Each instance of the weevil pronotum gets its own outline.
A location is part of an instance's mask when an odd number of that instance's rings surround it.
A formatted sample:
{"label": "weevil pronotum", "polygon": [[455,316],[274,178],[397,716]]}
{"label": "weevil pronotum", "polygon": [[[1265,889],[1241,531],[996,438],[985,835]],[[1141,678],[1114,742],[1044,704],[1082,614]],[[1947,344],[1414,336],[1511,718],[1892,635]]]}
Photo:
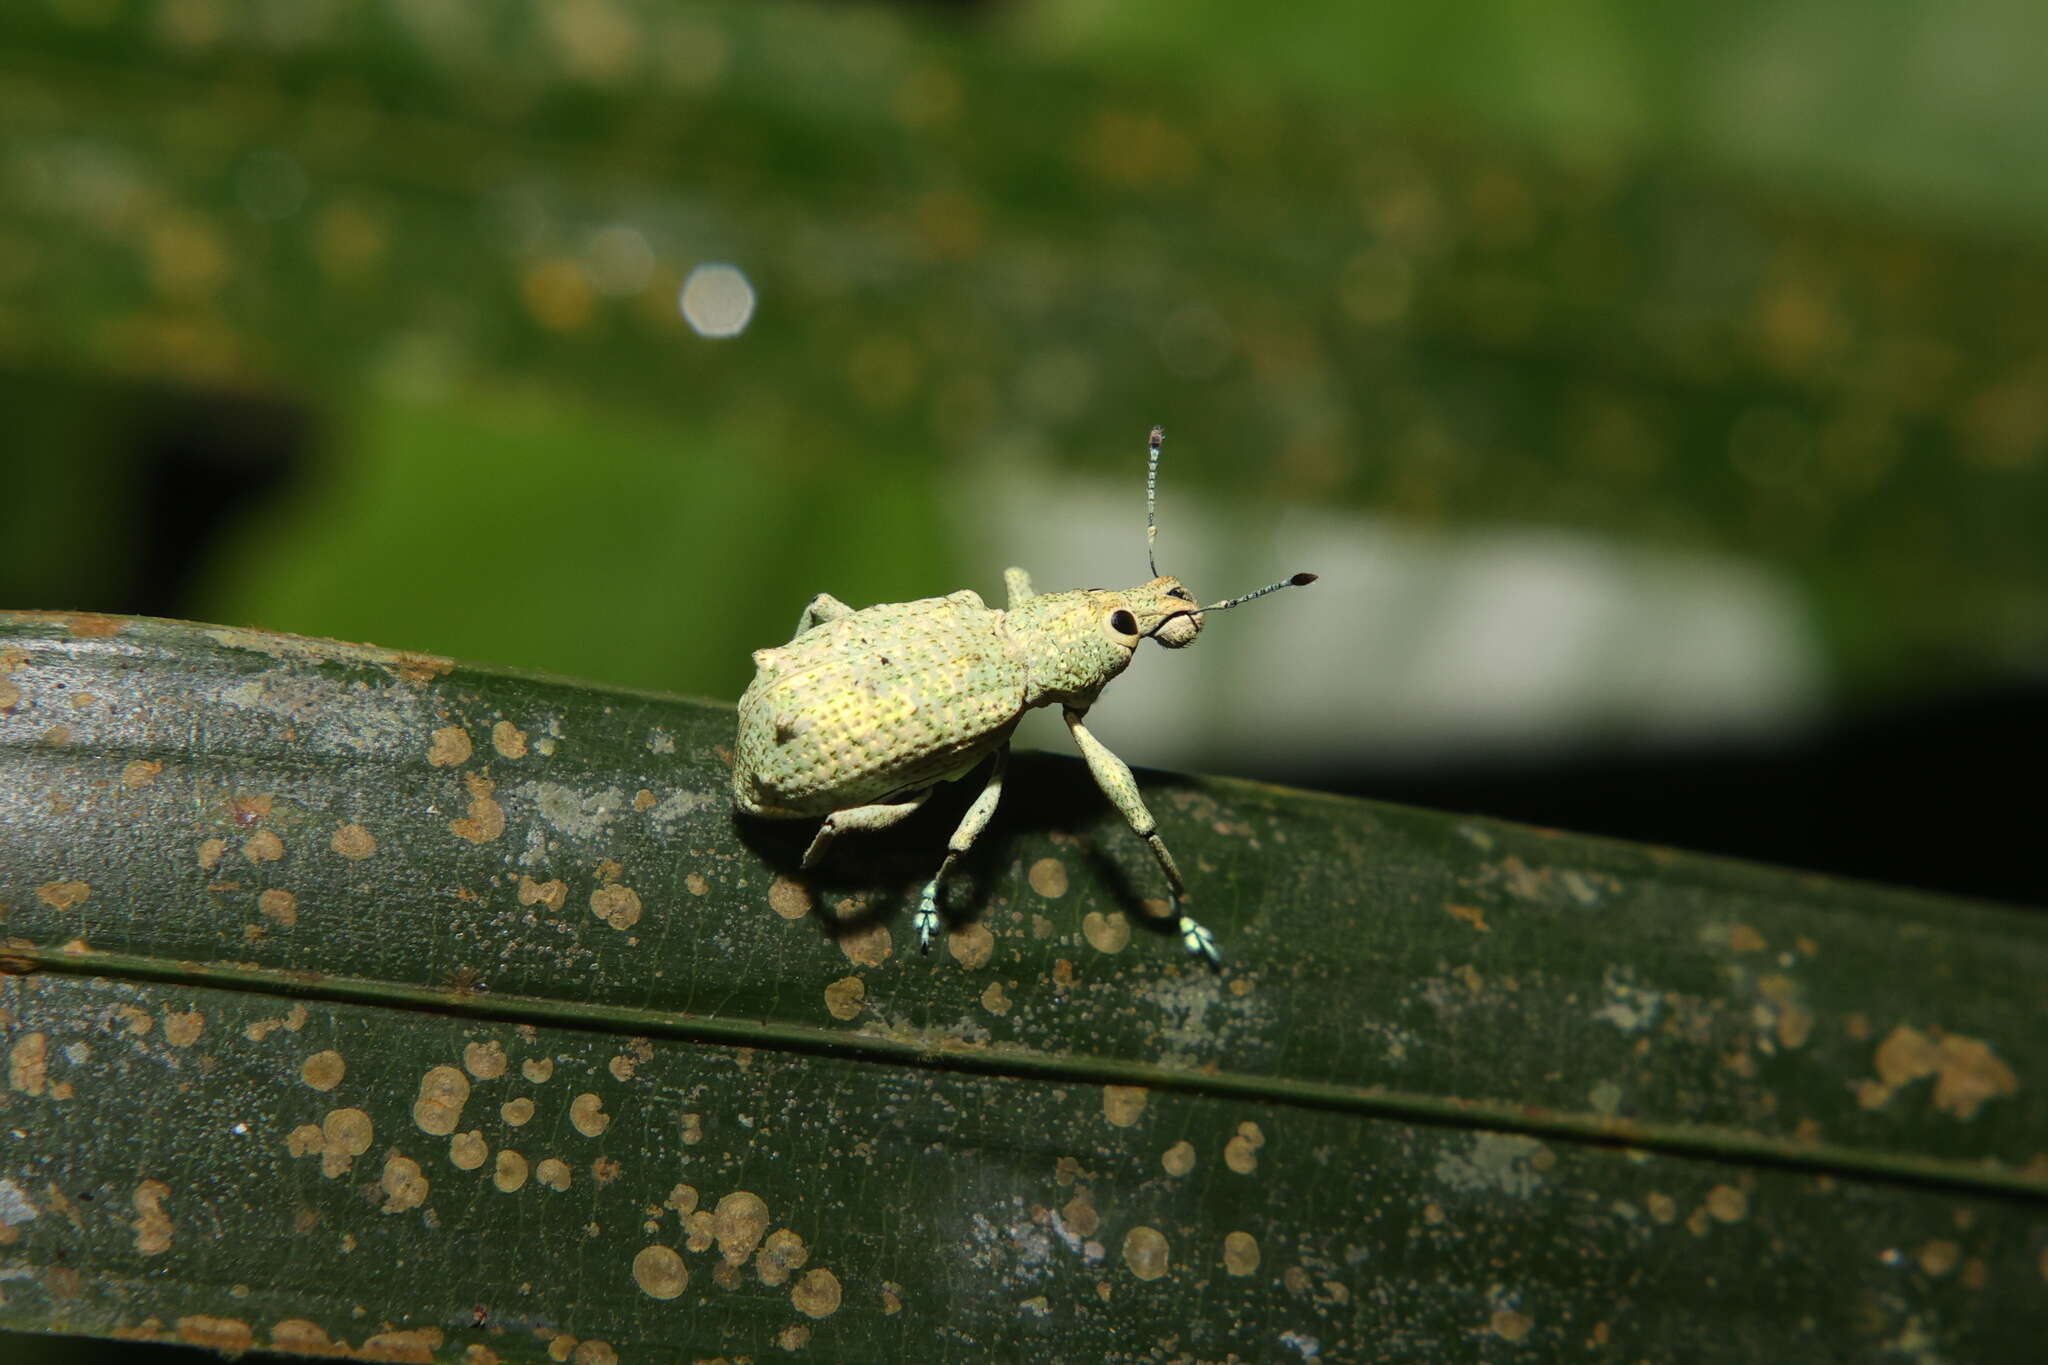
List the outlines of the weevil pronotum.
{"label": "weevil pronotum", "polygon": [[739,702],[733,796],[739,811],[768,818],[825,818],[801,861],[811,867],[843,831],[885,829],[916,812],[940,781],[959,780],[993,755],[986,784],[953,832],[938,871],[923,887],[913,922],[926,952],[938,928],[942,881],[988,824],[999,800],[1011,734],[1025,710],[1057,703],[1096,782],[1156,858],[1176,899],[1178,931],[1187,950],[1216,964],[1220,959],[1211,933],[1187,913],[1188,890],[1129,769],[1085,727],[1084,718],[1106,684],[1125,670],[1142,638],[1176,650],[1195,640],[1207,612],[1225,610],[1317,577],[1303,572],[1243,596],[1201,606],[1177,579],[1156,572],[1156,476],[1164,432],[1155,425],[1148,439],[1147,542],[1152,579],[1134,588],[1036,593],[1024,569],[1006,570],[1007,610],[991,609],[974,591],[856,610],[822,592],[804,608],[790,642],[753,653],[757,674]]}

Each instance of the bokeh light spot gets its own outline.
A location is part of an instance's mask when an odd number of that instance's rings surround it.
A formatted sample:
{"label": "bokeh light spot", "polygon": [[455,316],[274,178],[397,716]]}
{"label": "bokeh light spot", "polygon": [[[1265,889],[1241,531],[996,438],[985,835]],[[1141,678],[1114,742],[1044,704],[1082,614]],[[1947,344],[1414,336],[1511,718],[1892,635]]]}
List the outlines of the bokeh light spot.
{"label": "bokeh light spot", "polygon": [[708,263],[697,266],[684,281],[678,299],[683,317],[699,335],[712,338],[728,338],[738,336],[749,324],[756,301],[753,286],[736,266],[725,263]]}

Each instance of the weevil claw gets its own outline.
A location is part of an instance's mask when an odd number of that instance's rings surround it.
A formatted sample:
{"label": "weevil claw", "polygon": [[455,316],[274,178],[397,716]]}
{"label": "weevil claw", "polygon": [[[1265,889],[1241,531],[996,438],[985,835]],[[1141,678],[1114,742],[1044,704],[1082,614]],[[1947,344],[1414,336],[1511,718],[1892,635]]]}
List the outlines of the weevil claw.
{"label": "weevil claw", "polygon": [[1193,954],[1206,960],[1211,967],[1221,968],[1221,955],[1210,932],[1190,916],[1183,914],[1178,917],[1177,927],[1185,948]]}

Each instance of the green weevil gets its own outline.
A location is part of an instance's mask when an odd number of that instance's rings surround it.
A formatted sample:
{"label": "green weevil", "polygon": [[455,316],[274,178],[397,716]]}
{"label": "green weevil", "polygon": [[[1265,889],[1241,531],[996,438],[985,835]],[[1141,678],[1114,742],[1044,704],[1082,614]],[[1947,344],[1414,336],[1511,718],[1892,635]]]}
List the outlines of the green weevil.
{"label": "green weevil", "polygon": [[753,652],[757,673],[740,700],[733,780],[735,805],[747,815],[784,819],[825,817],[801,861],[812,867],[841,832],[884,829],[914,814],[941,781],[959,780],[993,755],[989,777],[951,836],[938,871],[922,888],[914,920],[921,950],[928,952],[939,925],[940,885],[988,824],[999,800],[1012,732],[1026,710],[1057,703],[1095,781],[1158,861],[1178,906],[1177,929],[1187,950],[1215,964],[1221,960],[1211,933],[1187,913],[1188,891],[1127,766],[1085,727],[1084,718],[1106,684],[1123,672],[1142,638],[1176,650],[1195,640],[1207,612],[1225,610],[1317,577],[1303,572],[1243,596],[1201,606],[1176,578],[1157,574],[1156,476],[1164,432],[1155,425],[1148,439],[1147,540],[1152,579],[1131,589],[1036,593],[1024,569],[1006,570],[1007,609],[992,609],[974,591],[856,610],[822,592],[803,609],[790,642]]}

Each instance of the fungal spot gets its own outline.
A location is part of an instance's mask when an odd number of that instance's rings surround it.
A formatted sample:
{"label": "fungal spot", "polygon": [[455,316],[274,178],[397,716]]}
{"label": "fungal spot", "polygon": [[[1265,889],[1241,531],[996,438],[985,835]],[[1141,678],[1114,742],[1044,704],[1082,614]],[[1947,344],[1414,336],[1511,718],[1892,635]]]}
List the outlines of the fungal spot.
{"label": "fungal spot", "polygon": [[174,1231],[172,1221],[163,1206],[171,1193],[170,1186],[150,1178],[138,1184],[132,1198],[138,1216],[134,1224],[136,1251],[143,1255],[156,1255],[168,1250],[172,1244]]}
{"label": "fungal spot", "polygon": [[549,1157],[539,1162],[535,1168],[535,1177],[543,1184],[559,1192],[567,1190],[572,1182],[572,1172],[567,1163],[557,1158]]}
{"label": "fungal spot", "polygon": [[522,1126],[533,1117],[536,1107],[532,1098],[522,1096],[502,1104],[500,1112],[503,1121],[510,1126]]}
{"label": "fungal spot", "polygon": [[1675,1221],[1677,1213],[1676,1201],[1670,1196],[1661,1192],[1653,1192],[1646,1197],[1646,1207],[1653,1220],[1660,1224],[1668,1225]]}
{"label": "fungal spot", "polygon": [[712,1232],[726,1263],[736,1266],[742,1264],[761,1242],[767,1228],[769,1214],[765,1202],[757,1195],[747,1191],[738,1191],[722,1197],[713,1212]]}
{"label": "fungal spot", "polygon": [[550,911],[559,912],[566,903],[568,891],[567,884],[560,880],[537,882],[530,876],[522,874],[518,882],[517,898],[520,905],[544,904]]}
{"label": "fungal spot", "polygon": [[1483,910],[1476,907],[1448,903],[1443,907],[1450,916],[1467,924],[1478,932],[1490,932],[1490,927],[1485,920]]}
{"label": "fungal spot", "polygon": [[245,842],[243,849],[244,856],[252,864],[278,861],[283,858],[285,849],[281,838],[272,831],[260,831]]}
{"label": "fungal spot", "polygon": [[585,1137],[597,1137],[607,1129],[612,1118],[603,1112],[603,1099],[593,1092],[585,1092],[577,1095],[570,1104],[570,1116],[572,1124]]}
{"label": "fungal spot", "polygon": [[1261,1254],[1257,1240],[1249,1233],[1239,1230],[1226,1235],[1223,1245],[1223,1254],[1226,1271],[1233,1276],[1247,1276],[1255,1272],[1260,1264]]}
{"label": "fungal spot", "polygon": [[1768,942],[1754,929],[1748,925],[1737,923],[1729,928],[1727,936],[1728,947],[1735,952],[1741,953],[1762,952],[1768,950]]}
{"label": "fungal spot", "polygon": [[1169,1268],[1169,1245],[1165,1235],[1150,1226],[1138,1225],[1127,1234],[1122,1245],[1124,1263],[1137,1278],[1147,1281],[1155,1280],[1165,1275]]}
{"label": "fungal spot", "polygon": [[163,764],[158,761],[137,759],[130,762],[124,768],[121,780],[123,787],[132,790],[141,789],[152,785],[163,770]]}
{"label": "fungal spot", "polygon": [[204,1018],[201,1012],[195,1009],[183,1012],[165,1011],[163,1018],[166,1041],[174,1046],[188,1047],[196,1043],[203,1030]]}
{"label": "fungal spot", "polygon": [[1191,1172],[1196,1163],[1196,1149],[1188,1140],[1181,1140],[1170,1146],[1162,1156],[1162,1165],[1168,1174],[1178,1177],[1185,1176]]}
{"label": "fungal spot", "polygon": [[44,1032],[36,1031],[22,1036],[15,1044],[9,1053],[9,1085],[13,1090],[32,1096],[41,1096],[45,1093],[47,1080],[48,1038]]}
{"label": "fungal spot", "polygon": [[1520,1341],[1527,1337],[1533,1326],[1533,1320],[1528,1316],[1512,1309],[1502,1308],[1494,1311],[1489,1324],[1493,1333],[1506,1341]]}
{"label": "fungal spot", "polygon": [[516,760],[526,757],[528,750],[528,735],[508,721],[500,720],[492,727],[492,747],[503,757]]}
{"label": "fungal spot", "polygon": [[827,1317],[838,1310],[842,1298],[842,1287],[839,1280],[829,1269],[817,1268],[806,1272],[791,1292],[792,1304],[801,1312],[814,1319]]}
{"label": "fungal spot", "polygon": [[1942,1277],[1953,1271],[1960,1258],[1960,1247],[1956,1242],[1946,1239],[1931,1239],[1918,1250],[1917,1259],[1922,1271],[1933,1277]]}
{"label": "fungal spot", "polygon": [[685,887],[691,895],[699,897],[705,896],[709,890],[709,885],[705,878],[697,873],[693,872],[688,874],[685,879]]}
{"label": "fungal spot", "polygon": [[703,1137],[702,1115],[695,1112],[686,1112],[680,1116],[680,1133],[682,1142],[687,1146],[697,1144]]}
{"label": "fungal spot", "polygon": [[1034,861],[1027,872],[1028,883],[1039,896],[1048,899],[1057,899],[1065,894],[1069,886],[1068,874],[1063,861],[1054,857],[1043,857]]}
{"label": "fungal spot", "polygon": [[658,1300],[674,1299],[683,1293],[688,1283],[688,1270],[680,1254],[667,1245],[651,1244],[641,1249],[633,1259],[632,1274],[635,1282],[642,1292]]}
{"label": "fungal spot", "polygon": [[980,1001],[983,1008],[998,1016],[1006,1016],[1012,1006],[1006,994],[1003,982],[993,982],[981,992]]}
{"label": "fungal spot", "polygon": [[469,760],[473,753],[473,742],[465,730],[457,725],[436,729],[432,735],[427,759],[431,766],[444,767],[457,766]]}
{"label": "fungal spot", "polygon": [[480,1080],[492,1080],[501,1077],[508,1069],[508,1060],[503,1045],[495,1039],[481,1042],[471,1042],[465,1046],[463,1056],[464,1067],[470,1075]]}
{"label": "fungal spot", "polygon": [[864,1007],[866,989],[863,979],[853,976],[848,976],[839,979],[826,986],[824,992],[825,1003],[829,1013],[836,1019],[850,1020],[858,1016]]}
{"label": "fungal spot", "polygon": [[177,1320],[178,1338],[183,1343],[213,1350],[231,1358],[244,1354],[254,1347],[253,1331],[245,1321],[204,1315],[190,1315]]}
{"label": "fungal spot", "polygon": [[331,1091],[340,1083],[347,1069],[341,1052],[329,1049],[311,1054],[301,1066],[301,1080],[307,1087],[320,1092]]}
{"label": "fungal spot", "polygon": [[805,1349],[809,1344],[812,1334],[811,1328],[798,1324],[791,1324],[777,1334],[776,1343],[780,1349],[792,1353]]}
{"label": "fungal spot", "polygon": [[551,1078],[554,1066],[553,1059],[544,1057],[526,1058],[521,1064],[521,1073],[530,1082],[536,1084],[545,1083]]}
{"label": "fungal spot", "polygon": [[225,855],[226,843],[224,839],[217,837],[209,837],[201,842],[198,848],[198,862],[203,870],[212,871],[218,868]]}
{"label": "fungal spot", "polygon": [[1711,1217],[1723,1223],[1734,1223],[1743,1219],[1748,1213],[1748,1197],[1742,1190],[1733,1186],[1722,1184],[1713,1188],[1706,1197],[1705,1206]]}
{"label": "fungal spot", "polygon": [[774,1231],[762,1242],[756,1260],[757,1270],[761,1283],[766,1286],[778,1287],[787,1282],[793,1273],[804,1266],[810,1253],[803,1237],[787,1228]]}
{"label": "fungal spot", "polygon": [[377,848],[377,841],[368,829],[361,824],[349,823],[338,826],[330,841],[331,850],[341,857],[354,861],[360,861],[373,856]]}
{"label": "fungal spot", "polygon": [[1093,948],[1106,954],[1113,954],[1122,950],[1129,942],[1131,930],[1127,917],[1118,910],[1106,916],[1096,911],[1089,911],[1084,918],[1083,925],[1084,936]]}
{"label": "fungal spot", "polygon": [[878,920],[841,932],[836,940],[844,956],[857,965],[877,968],[890,957],[893,951],[893,941],[886,925]]}
{"label": "fungal spot", "polygon": [[492,780],[476,774],[469,774],[463,779],[470,794],[468,817],[449,822],[451,831],[463,839],[479,844],[489,842],[499,837],[506,827],[503,807],[492,798],[495,784]]}
{"label": "fungal spot", "polygon": [[682,1183],[677,1183],[663,1202],[663,1206],[669,1208],[685,1218],[697,1209],[700,1197],[698,1191],[692,1186]]}
{"label": "fungal spot", "polygon": [[0,715],[8,714],[19,704],[22,694],[18,686],[0,677]]}
{"label": "fungal spot", "polygon": [[529,1167],[526,1158],[514,1149],[500,1149],[496,1160],[493,1178],[494,1187],[503,1192],[515,1192],[525,1184],[529,1174]]}
{"label": "fungal spot", "polygon": [[452,1066],[440,1065],[432,1068],[422,1076],[413,1110],[415,1122],[422,1131],[435,1136],[448,1136],[454,1132],[470,1093],[470,1082],[463,1072]]}
{"label": "fungal spot", "polygon": [[957,962],[969,969],[979,968],[989,962],[994,946],[994,936],[982,922],[976,921],[957,926],[950,931],[947,937],[948,950]]}
{"label": "fungal spot", "polygon": [[1135,1124],[1145,1109],[1148,1097],[1147,1088],[1136,1086],[1108,1085],[1103,1089],[1102,1106],[1104,1117],[1114,1126],[1128,1128]]}
{"label": "fungal spot", "polygon": [[624,930],[639,922],[643,912],[641,898],[632,888],[614,883],[608,883],[599,887],[590,894],[590,905],[593,915],[617,930]]}
{"label": "fungal spot", "polygon": [[363,1110],[356,1108],[340,1108],[331,1111],[324,1117],[321,1130],[322,1175],[328,1178],[337,1178],[352,1168],[353,1158],[367,1152],[373,1140],[374,1130],[370,1117]]}
{"label": "fungal spot", "polygon": [[801,919],[811,912],[814,903],[811,895],[805,887],[788,877],[779,874],[771,884],[768,891],[769,906],[776,914],[787,920]]}
{"label": "fungal spot", "polygon": [[571,1365],[618,1365],[616,1352],[607,1342],[595,1339],[586,1339],[577,1345],[571,1359]]}
{"label": "fungal spot", "polygon": [[296,897],[293,892],[279,888],[270,888],[259,894],[258,904],[261,913],[286,928],[297,924],[298,914]]}
{"label": "fungal spot", "polygon": [[1236,1133],[1225,1145],[1225,1163],[1234,1172],[1247,1175],[1256,1171],[1258,1162],[1257,1151],[1266,1141],[1257,1123],[1245,1122],[1239,1125]]}
{"label": "fungal spot", "polygon": [[2017,1076],[1983,1040],[1958,1034],[1944,1034],[1938,1042],[1908,1025],[1899,1025],[1877,1049],[1875,1060],[1878,1081],[1864,1080],[1858,1088],[1858,1101],[1866,1108],[1880,1107],[1900,1088],[1931,1075],[1936,1077],[1933,1099],[1936,1108],[1960,1120],[1971,1120],[1986,1101],[2015,1093],[2018,1088]]}
{"label": "fungal spot", "polygon": [[417,1162],[401,1155],[393,1154],[388,1157],[382,1174],[381,1185],[386,1195],[381,1208],[385,1214],[401,1213],[420,1206],[424,1203],[429,1192],[429,1184]]}
{"label": "fungal spot", "polygon": [[488,1155],[489,1147],[480,1130],[472,1130],[452,1137],[450,1141],[449,1155],[451,1163],[461,1170],[475,1170],[482,1166]]}
{"label": "fungal spot", "polygon": [[1080,1190],[1061,1208],[1061,1220],[1067,1230],[1080,1238],[1089,1238],[1099,1229],[1100,1216],[1088,1191]]}
{"label": "fungal spot", "polygon": [[38,898],[54,909],[65,912],[74,909],[88,901],[91,890],[90,885],[82,880],[50,882],[38,887],[35,893]]}

